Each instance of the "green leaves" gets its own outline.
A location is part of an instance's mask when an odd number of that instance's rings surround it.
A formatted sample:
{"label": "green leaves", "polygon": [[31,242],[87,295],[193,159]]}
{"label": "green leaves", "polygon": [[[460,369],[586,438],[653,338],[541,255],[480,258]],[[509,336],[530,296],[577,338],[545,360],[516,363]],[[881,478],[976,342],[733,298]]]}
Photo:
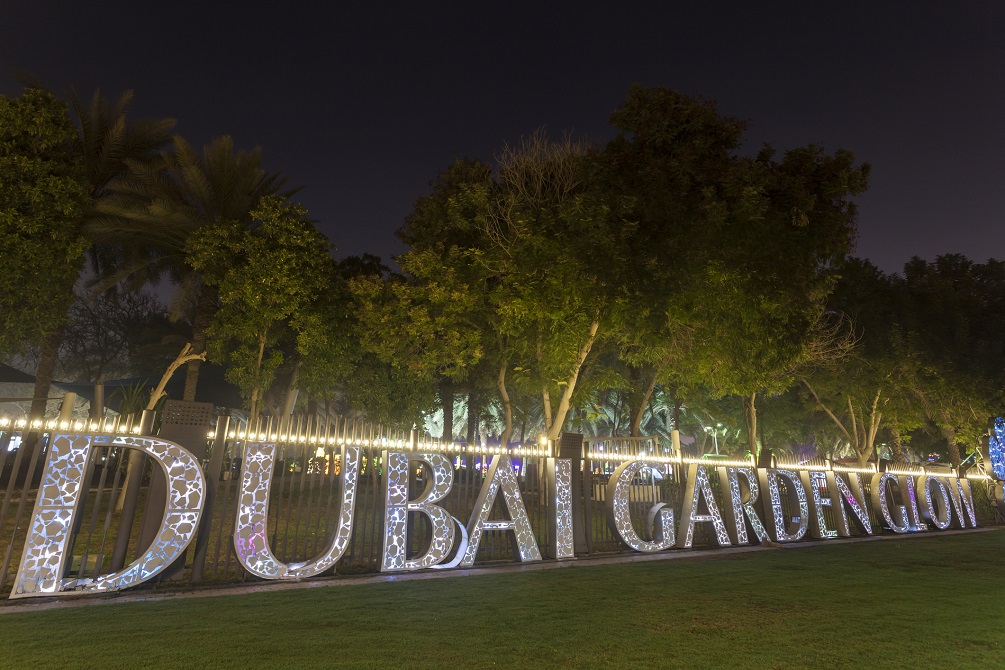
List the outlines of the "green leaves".
{"label": "green leaves", "polygon": [[309,220],[305,209],[278,196],[265,196],[250,214],[252,225],[246,228],[229,221],[201,228],[191,237],[187,246],[187,260],[219,294],[220,306],[209,329],[210,357],[228,364],[228,379],[239,386],[247,397],[255,401],[270,387],[285,356],[280,342],[293,340],[302,349],[310,349],[321,336],[316,331],[327,326],[316,315],[314,304],[330,289],[335,278],[335,265],[329,253],[331,245]]}
{"label": "green leaves", "polygon": [[373,276],[352,279],[351,288],[358,302],[364,327],[360,334],[366,347],[397,367],[406,368],[417,377],[430,382],[442,376],[457,380],[465,378],[468,370],[479,362],[484,355],[482,327],[475,316],[482,301],[481,288],[464,281],[464,252],[455,246],[446,252],[446,263],[432,250],[418,250],[398,258],[402,268],[411,275],[411,279],[393,278],[389,282]]}
{"label": "green leaves", "polygon": [[86,178],[78,157],[73,150],[75,134],[64,104],[45,91],[28,88],[17,98],[0,97],[0,263],[6,270],[0,277],[0,291],[6,307],[0,313],[0,358],[19,352],[26,345],[40,343],[44,335],[63,322],[73,298],[72,287],[81,269],[87,242],[81,235],[78,224],[88,200]]}

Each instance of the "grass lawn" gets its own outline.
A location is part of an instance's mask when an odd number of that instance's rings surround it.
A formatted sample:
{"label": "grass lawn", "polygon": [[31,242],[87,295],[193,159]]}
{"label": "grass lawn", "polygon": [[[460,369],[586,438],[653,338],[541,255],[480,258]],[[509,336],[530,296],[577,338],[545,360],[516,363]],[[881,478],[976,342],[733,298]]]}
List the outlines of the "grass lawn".
{"label": "grass lawn", "polygon": [[0,615],[0,666],[14,668],[291,668],[580,668],[763,667],[950,668],[1005,667],[1005,530],[977,534],[907,539],[739,554],[724,551],[715,559],[601,566],[543,571],[141,603],[128,603]]}

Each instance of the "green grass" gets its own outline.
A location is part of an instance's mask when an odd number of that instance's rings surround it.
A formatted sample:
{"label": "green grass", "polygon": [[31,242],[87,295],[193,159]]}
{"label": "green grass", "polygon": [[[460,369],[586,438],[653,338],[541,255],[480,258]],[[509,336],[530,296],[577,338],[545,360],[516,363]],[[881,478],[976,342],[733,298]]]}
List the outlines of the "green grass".
{"label": "green grass", "polygon": [[977,534],[894,540],[737,554],[724,551],[714,559],[599,566],[580,565],[565,569],[154,602],[125,603],[0,615],[0,666],[41,668],[458,668],[666,668],[777,667],[991,668],[1005,666],[1005,530]]}

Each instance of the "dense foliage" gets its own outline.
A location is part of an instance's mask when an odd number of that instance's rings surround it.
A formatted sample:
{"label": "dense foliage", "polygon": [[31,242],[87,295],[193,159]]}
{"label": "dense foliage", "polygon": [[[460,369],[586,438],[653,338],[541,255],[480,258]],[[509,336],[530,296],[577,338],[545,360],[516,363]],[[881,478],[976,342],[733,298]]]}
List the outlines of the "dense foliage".
{"label": "dense foliage", "polygon": [[27,89],[20,97],[12,99],[0,96],[0,264],[5,269],[0,275],[0,290],[4,307],[0,314],[0,357],[20,353],[27,345],[40,345],[46,333],[61,325],[74,298],[71,289],[83,264],[86,241],[80,233],[77,224],[88,202],[84,169],[73,150],[74,130],[67,113],[67,106],[52,95],[39,89]]}
{"label": "dense foliage", "polygon": [[[97,92],[86,106],[73,94],[72,113],[52,95],[33,89],[14,99],[0,98],[0,247],[6,261],[0,354],[8,357],[27,348],[61,354],[64,372],[95,381],[137,370],[145,349],[183,337],[220,365],[244,394],[250,417],[284,418],[295,412],[352,414],[449,439],[522,441],[572,430],[593,434],[669,436],[674,429],[694,453],[757,453],[765,447],[799,457],[937,458],[958,463],[976,447],[1005,402],[1005,264],[950,255],[907,263],[902,274],[888,275],[852,255],[856,233],[856,197],[867,189],[869,168],[844,149],[829,153],[818,146],[745,151],[743,121],[721,115],[713,102],[666,89],[635,86],[610,118],[616,136],[603,147],[538,131],[500,149],[492,162],[459,159],[434,178],[398,233],[408,250],[394,259],[398,272],[373,255],[334,260],[331,247],[279,174],[265,172],[260,149],[238,151],[229,137],[216,138],[200,151],[170,132],[172,120],[127,120],[130,93],[110,104]],[[178,288],[168,313],[136,291],[166,280]],[[88,291],[72,292],[86,253],[92,261]],[[185,399],[195,398],[200,360],[189,362]]]}

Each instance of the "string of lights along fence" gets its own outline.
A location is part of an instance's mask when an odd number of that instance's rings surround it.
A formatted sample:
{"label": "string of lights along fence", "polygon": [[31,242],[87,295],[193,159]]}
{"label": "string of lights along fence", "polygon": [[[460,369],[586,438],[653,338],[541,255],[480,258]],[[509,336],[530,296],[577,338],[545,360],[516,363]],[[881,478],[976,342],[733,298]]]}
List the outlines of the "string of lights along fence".
{"label": "string of lights along fence", "polygon": [[[571,560],[591,531],[582,518],[582,506],[601,501],[610,531],[629,550],[646,553],[692,548],[700,530],[712,545],[726,548],[767,541],[783,543],[889,532],[910,533],[977,527],[972,481],[992,482],[996,504],[1005,513],[1003,482],[988,475],[919,467],[879,472],[874,464],[859,468],[821,462],[758,467],[750,460],[713,460],[686,458],[678,451],[654,448],[655,441],[630,443],[634,448],[620,449],[617,442],[587,441],[578,454],[560,453],[548,442],[524,450],[486,449],[476,471],[480,482],[464,516],[448,504],[475,448],[404,438],[298,435],[265,432],[233,434],[221,437],[243,440],[231,537],[238,562],[250,574],[263,580],[296,580],[319,576],[337,565],[357,533],[379,533],[379,571],[394,572],[472,566],[486,538],[505,536],[514,544],[514,561]],[[10,598],[19,598],[114,591],[134,587],[153,579],[183,555],[206,517],[207,477],[198,459],[181,445],[162,439],[136,436],[130,432],[53,432]],[[100,447],[137,450],[151,458],[166,482],[160,525],[148,548],[128,566],[90,578],[66,577],[67,545],[88,488],[83,478]],[[279,441],[317,446],[335,486],[329,491],[327,539],[307,561],[285,562],[272,553],[269,504],[275,493]],[[361,483],[379,481],[379,504],[360,513],[358,500]],[[584,485],[584,475],[600,461],[610,473],[603,487]],[[676,481],[684,490],[678,504],[661,498],[661,482]],[[416,518],[421,518],[428,531],[418,551],[412,538]]]}

